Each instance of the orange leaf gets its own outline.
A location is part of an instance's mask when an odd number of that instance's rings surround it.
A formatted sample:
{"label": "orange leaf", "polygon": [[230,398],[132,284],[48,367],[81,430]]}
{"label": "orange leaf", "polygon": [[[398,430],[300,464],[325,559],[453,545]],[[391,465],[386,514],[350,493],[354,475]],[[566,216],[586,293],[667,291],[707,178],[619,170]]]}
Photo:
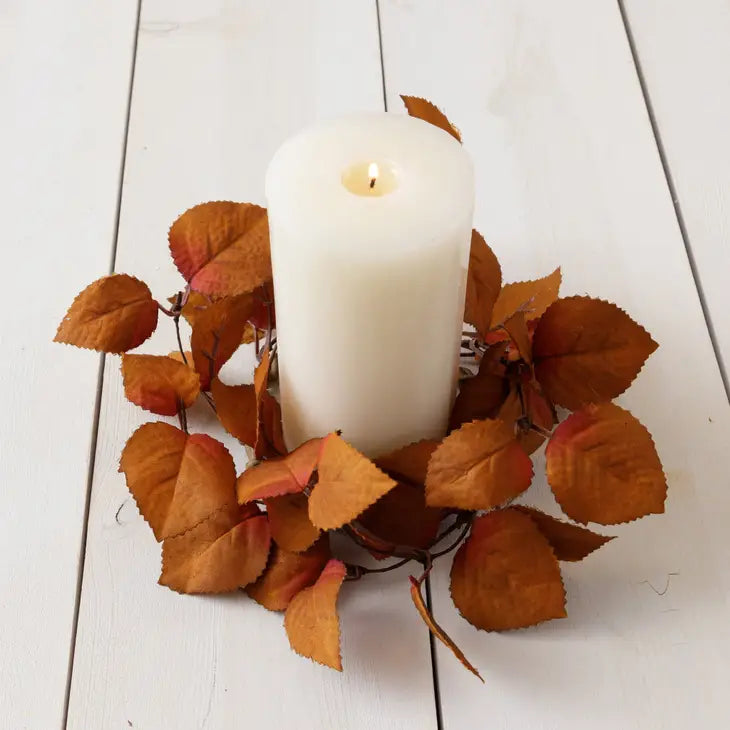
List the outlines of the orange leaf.
{"label": "orange leaf", "polygon": [[272,536],[276,543],[287,551],[300,552],[310,547],[320,535],[320,530],[311,523],[308,514],[308,499],[305,494],[289,494],[265,500]]}
{"label": "orange leaf", "polygon": [[233,591],[255,581],[263,571],[267,562],[270,544],[269,524],[265,515],[242,519],[241,508],[234,506],[219,511],[184,534],[164,540],[162,551],[162,570],[159,583],[181,593],[219,593]]}
{"label": "orange leaf", "polygon": [[96,280],[77,296],[59,326],[54,341],[109,353],[121,353],[137,347],[153,333],[157,325],[158,315],[158,306],[145,283],[127,274],[116,274]]}
{"label": "orange leaf", "polygon": [[499,409],[506,399],[508,391],[508,380],[502,375],[494,373],[494,364],[492,358],[485,355],[475,376],[463,379],[459,384],[459,391],[452,410],[449,427],[451,431],[457,429],[465,423],[472,421],[495,417]]}
{"label": "orange leaf", "polygon": [[396,486],[396,482],[376,467],[374,463],[355,449],[336,434],[331,434],[326,437],[323,445],[318,468],[319,479],[311,494],[309,502],[309,514],[311,522],[323,530],[336,529],[353,520],[366,509]]}
{"label": "orange leaf", "polygon": [[286,452],[287,450],[284,442],[281,418],[281,409],[279,403],[268,391],[268,381],[271,364],[271,354],[268,348],[264,352],[261,360],[254,373],[254,387],[256,395],[257,409],[257,429],[256,442],[254,448],[256,459],[275,457]]}
{"label": "orange leaf", "polygon": [[531,518],[513,508],[490,512],[475,519],[469,536],[456,553],[451,572],[451,593],[453,601],[464,618],[478,628],[490,631],[527,627],[549,619],[566,617],[565,594],[558,562],[548,542]]}
{"label": "orange leaf", "polygon": [[459,131],[433,103],[422,98],[409,96],[400,95],[410,116],[419,118],[447,132],[460,142],[462,141]]}
{"label": "orange leaf", "polygon": [[485,336],[491,326],[492,310],[500,292],[502,276],[499,263],[495,255],[482,236],[477,231],[472,230],[471,246],[467,279],[464,321],[474,326],[481,335]]}
{"label": "orange leaf", "polygon": [[524,312],[527,321],[538,319],[557,298],[561,280],[560,267],[551,274],[541,279],[507,284],[501,290],[493,308],[491,324],[492,328],[501,326],[518,311]]}
{"label": "orange leaf", "polygon": [[189,435],[169,424],[157,422],[144,424],[135,431],[123,449],[119,469],[125,474],[127,484],[143,516],[151,526],[158,541],[178,535],[194,527],[223,507],[235,504],[235,467],[230,454],[221,443],[204,434]]}
{"label": "orange leaf", "polygon": [[[497,418],[509,424],[521,425],[523,417],[527,419],[527,426],[531,422],[547,431],[551,431],[555,422],[552,408],[550,404],[540,392],[536,385],[531,382],[524,382],[518,387],[513,385],[506,399],[500,408]],[[546,439],[543,435],[529,428],[518,428],[517,439],[524,450],[529,454],[534,453]]]}
{"label": "orange leaf", "polygon": [[393,545],[407,545],[418,548],[426,548],[434,541],[444,513],[440,508],[427,507],[423,485],[400,481],[393,489],[362,513],[358,521],[369,531]]}
{"label": "orange leaf", "polygon": [[194,365],[201,378],[201,389],[208,390],[212,380],[241,344],[247,319],[254,306],[253,299],[249,294],[236,297],[228,297],[217,301],[198,313],[192,330],[191,343]]}
{"label": "orange leaf", "polygon": [[545,392],[552,401],[573,411],[585,404],[611,400],[625,391],[641,369],[646,359],[658,347],[649,334],[616,305],[605,301],[586,297],[572,297],[558,300],[548,310],[538,324],[533,340],[536,375]]}
{"label": "orange leaf", "polygon": [[180,272],[194,290],[207,294],[229,296],[249,292],[271,278],[271,268],[268,221],[265,209],[253,204],[218,201],[200,204],[188,210],[174,222],[169,232],[169,241],[172,257]]}
{"label": "orange leaf", "polygon": [[667,489],[666,479],[651,436],[645,427],[629,412],[612,403],[589,405],[568,417],[555,431],[546,448],[546,465],[548,481],[562,510],[574,520],[585,523],[590,521],[605,524],[614,524],[633,520],[651,513],[663,513]]}
{"label": "orange leaf", "polygon": [[524,311],[518,311],[505,321],[503,326],[505,330],[509,335],[517,350],[519,356],[529,364],[532,362],[532,350],[531,337],[528,329]]}
{"label": "orange leaf", "polygon": [[176,350],[168,353],[168,357],[176,361],[184,364],[188,367],[194,370],[192,352],[190,351],[185,351],[185,360],[182,354],[179,350]]}
{"label": "orange leaf", "polygon": [[535,523],[550,544],[557,559],[563,561],[577,562],[583,559],[609,541],[613,540],[615,536],[607,536],[596,533],[583,527],[560,520],[534,508],[515,504],[513,508],[529,516]]}
{"label": "orange leaf", "polygon": [[200,391],[199,377],[197,373],[184,364],[166,356],[140,355],[123,354],[121,366],[126,398],[131,402],[147,410],[161,415],[174,416],[178,411],[181,404],[185,407],[190,407],[196,400]]}
{"label": "orange leaf", "polygon": [[455,643],[434,619],[425,602],[420,587],[422,584],[410,575],[411,589],[411,596],[416,608],[432,634],[451,650],[458,660],[471,672],[483,682],[485,682],[478,671],[467,659],[463,653]]}
{"label": "orange leaf", "polygon": [[300,493],[305,489],[317,464],[322,446],[322,439],[313,439],[306,442],[292,452],[282,457],[268,459],[245,470],[237,479],[237,493],[239,504],[289,494]]}
{"label": "orange leaf", "polygon": [[265,571],[257,581],[246,588],[246,593],[260,604],[269,610],[276,611],[284,611],[295,595],[316,581],[330,557],[330,551],[327,537],[323,536],[312,547],[301,553],[289,552],[274,544],[269,562]]}
{"label": "orange leaf", "polygon": [[314,585],[301,591],[291,601],[286,611],[284,623],[291,647],[296,653],[342,672],[340,650],[340,633],[339,620],[336,610],[336,604],[340,589],[346,575],[346,567],[341,561],[332,559],[327,564]]}
{"label": "orange leaf", "polygon": [[426,482],[426,500],[428,505],[473,510],[490,509],[519,494],[528,488],[533,476],[532,461],[515,439],[514,430],[502,421],[488,420],[470,422],[450,434],[435,451],[429,464]]}
{"label": "orange leaf", "polygon": [[211,393],[215,403],[218,419],[227,431],[241,442],[252,447],[256,444],[257,422],[257,407],[254,386],[250,384],[231,386],[225,385],[218,378],[214,378],[211,383]]}
{"label": "orange leaf", "polygon": [[[193,328],[200,313],[209,307],[215,300],[213,297],[194,291],[190,291],[186,302],[181,311],[182,316],[188,323]],[[178,294],[168,297],[167,301],[174,306],[178,299]]]}
{"label": "orange leaf", "polygon": [[377,457],[374,461],[377,467],[386,472],[396,480],[405,481],[415,485],[423,485],[425,481],[428,463],[439,442],[427,438],[407,445],[387,454]]}

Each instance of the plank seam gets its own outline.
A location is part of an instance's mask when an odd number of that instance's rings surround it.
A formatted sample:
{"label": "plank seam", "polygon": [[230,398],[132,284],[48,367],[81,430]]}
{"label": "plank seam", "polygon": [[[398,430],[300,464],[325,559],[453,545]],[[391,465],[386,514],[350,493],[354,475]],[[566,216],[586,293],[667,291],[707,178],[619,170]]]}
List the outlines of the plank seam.
{"label": "plank seam", "polygon": [[700,275],[692,249],[681,206],[665,150],[658,123],[646,82],[624,0],[617,0],[619,10],[642,95],[665,178],[684,245],[689,264],[700,302],[702,311],[728,401],[730,401],[730,380],[717,338],[715,329],[706,299]]}
{"label": "plank seam", "polygon": [[[106,355],[102,354],[99,359],[97,382],[87,477],[82,534],[79,550],[75,600],[64,701],[62,727],[67,729],[70,707],[70,698],[75,657],[86,554],[89,515],[97,448],[104,378],[104,372]],[[137,6],[132,51],[132,58],[127,96],[126,115],[124,127],[114,225],[114,231],[108,273],[113,273],[115,268],[119,235],[123,186],[126,163],[132,99],[136,66],[141,13],[142,0],[137,0]]]}
{"label": "plank seam", "polygon": [[[443,715],[441,703],[440,688],[438,672],[438,665],[436,641],[434,636],[429,629],[428,634],[429,638],[430,652],[432,668],[432,674],[434,693],[434,698],[437,726],[437,730],[443,730]],[[425,583],[426,587],[426,601],[429,612],[434,616],[432,601],[430,576],[427,576]]]}
{"label": "plank seam", "polygon": [[377,21],[377,27],[379,47],[382,89],[384,110],[388,112],[387,92],[384,57],[382,32],[380,6],[380,0],[375,0],[376,15]]}

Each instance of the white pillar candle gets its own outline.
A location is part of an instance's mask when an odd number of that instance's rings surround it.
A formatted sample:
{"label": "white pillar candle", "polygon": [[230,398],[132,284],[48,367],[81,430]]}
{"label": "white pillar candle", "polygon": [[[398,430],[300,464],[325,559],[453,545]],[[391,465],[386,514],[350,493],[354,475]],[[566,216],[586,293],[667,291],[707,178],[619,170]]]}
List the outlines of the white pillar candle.
{"label": "white pillar candle", "polygon": [[286,142],[273,157],[266,179],[277,323],[280,391],[286,444],[292,449],[305,440],[340,428],[347,440],[371,457],[422,438],[440,438],[445,434],[456,381],[473,210],[473,168],[463,147],[449,134],[421,120],[394,114],[361,113],[311,127]]}

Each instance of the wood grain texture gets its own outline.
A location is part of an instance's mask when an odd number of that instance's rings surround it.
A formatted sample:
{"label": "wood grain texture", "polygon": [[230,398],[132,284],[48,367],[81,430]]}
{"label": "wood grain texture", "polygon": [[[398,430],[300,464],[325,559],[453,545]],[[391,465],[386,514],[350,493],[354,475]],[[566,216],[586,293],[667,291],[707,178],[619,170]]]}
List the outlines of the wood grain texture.
{"label": "wood grain texture", "polygon": [[[318,666],[291,653],[282,625],[283,615],[270,613],[242,595],[212,598],[180,596],[155,584],[160,568],[159,548],[128,494],[117,468],[120,445],[147,415],[124,402],[118,362],[110,357],[107,362],[90,515],[88,540],[68,728],[102,730],[132,727],[162,730],[266,728],[434,729],[436,722],[428,638],[409,600],[406,575],[386,575],[367,586],[344,585],[340,598],[344,675]],[[203,200],[230,199],[263,203],[264,172],[272,153],[287,136],[316,118],[360,108],[383,108],[375,4],[370,0],[299,2],[145,0],[141,25],[116,269],[141,275],[161,298],[182,285],[166,250],[167,227],[183,209]],[[174,333],[164,320],[159,333],[141,350],[165,352],[173,348]],[[251,374],[252,360],[242,356],[222,370],[222,377],[233,383],[239,373]],[[191,412],[191,427],[210,428],[211,417],[202,407]],[[242,449],[226,438],[242,469]]]}
{"label": "wood grain texture", "polygon": [[58,3],[5,0],[0,5],[0,207],[2,214],[3,307],[0,311],[0,489],[0,626],[0,727],[45,730],[62,726],[73,624],[100,356],[52,342],[57,326],[76,294],[90,281],[108,272],[115,231],[115,220],[137,5],[136,0],[122,0],[111,4],[80,0]]}
{"label": "wood grain texture", "polygon": [[698,0],[688,3],[677,0],[624,0],[625,10],[684,222],[709,314],[726,372],[730,364],[730,290],[727,283],[730,272],[730,186],[727,179],[730,165],[730,5],[724,0]]}
{"label": "wood grain texture", "polygon": [[[495,0],[449,3],[439,0],[381,0],[381,15],[389,108],[398,109],[401,92],[434,99],[461,130],[466,147],[473,153],[477,177],[476,225],[499,256],[507,281],[544,275],[562,263],[565,294],[588,293],[616,301],[648,329],[660,344],[629,393],[619,400],[653,431],[670,483],[667,513],[615,529],[620,536],[584,563],[565,566],[569,618],[529,630],[503,634],[479,633],[459,617],[448,596],[448,563],[434,571],[434,616],[481,671],[487,686],[470,677],[448,652],[438,648],[438,673],[445,730],[485,726],[512,730],[718,727],[726,725],[730,643],[728,616],[730,541],[730,484],[725,465],[730,426],[730,414],[617,5],[613,0],[502,3]],[[554,511],[555,505],[540,475],[534,504]]]}

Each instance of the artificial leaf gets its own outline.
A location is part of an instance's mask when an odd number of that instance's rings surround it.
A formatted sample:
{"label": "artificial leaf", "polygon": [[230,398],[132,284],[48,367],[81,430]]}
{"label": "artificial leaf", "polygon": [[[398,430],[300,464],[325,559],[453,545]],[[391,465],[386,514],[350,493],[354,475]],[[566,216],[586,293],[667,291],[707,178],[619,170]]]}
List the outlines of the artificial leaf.
{"label": "artificial leaf", "polygon": [[268,221],[265,209],[253,204],[221,201],[200,204],[188,210],[174,222],[169,232],[170,251],[176,266],[193,290],[207,294],[229,296],[249,292],[271,278],[271,268]]}
{"label": "artificial leaf", "polygon": [[254,386],[249,384],[229,386],[221,382],[217,377],[211,381],[211,393],[215,403],[217,415],[221,423],[228,432],[244,444],[252,447],[256,444],[257,424],[257,406]]}
{"label": "artificial leaf", "polygon": [[220,442],[204,434],[189,435],[172,425],[157,422],[144,424],[134,432],[123,449],[119,470],[125,474],[127,485],[144,517],[150,525],[158,541],[178,535],[194,527],[219,510],[235,503],[235,469],[232,457]]}
{"label": "artificial leaf", "polygon": [[492,313],[491,328],[500,327],[518,311],[523,312],[527,321],[540,318],[551,304],[557,299],[561,280],[560,267],[548,276],[537,280],[511,283],[503,286],[495,303]]}
{"label": "artificial leaf", "polygon": [[536,376],[546,394],[552,401],[573,411],[585,404],[607,401],[618,396],[627,389],[657,345],[646,330],[635,322],[622,310],[612,303],[587,297],[572,297],[558,300],[545,312],[536,329],[533,340]]}
{"label": "artificial leaf", "polygon": [[123,354],[121,365],[125,394],[129,401],[147,410],[160,415],[174,416],[181,407],[190,407],[195,401],[200,391],[199,377],[196,372],[184,364],[166,356]]}
{"label": "artificial leaf", "polygon": [[244,331],[242,337],[242,344],[250,344],[257,340],[261,340],[265,336],[265,332],[256,328],[249,322],[247,322],[244,328]]}
{"label": "artificial leaf", "polygon": [[503,327],[510,337],[520,357],[529,364],[532,362],[532,350],[531,337],[528,328],[524,311],[517,311],[503,323]]}
{"label": "artificial leaf", "polygon": [[208,390],[212,380],[240,345],[247,320],[254,305],[252,295],[243,295],[235,297],[226,297],[215,302],[200,312],[196,317],[192,331],[191,344],[195,369],[200,374],[202,390]]}
{"label": "artificial leaf", "polygon": [[254,309],[250,318],[251,323],[260,330],[265,331],[276,328],[276,318],[274,302],[274,295],[273,282],[270,280],[265,282],[254,290],[253,294],[255,303]]}
{"label": "artificial leaf", "polygon": [[153,333],[157,325],[158,315],[158,304],[152,297],[149,289],[144,282],[125,274],[115,274],[97,280],[78,294],[58,328],[54,341],[109,353],[121,353],[137,347]]}
{"label": "artificial leaf", "polygon": [[491,509],[516,496],[529,487],[533,474],[532,462],[515,438],[514,429],[502,421],[487,419],[466,424],[446,437],[430,459],[426,481],[426,501],[428,505],[470,510]]}
{"label": "artificial leaf", "polygon": [[287,551],[274,544],[267,568],[257,581],[246,588],[248,595],[270,611],[282,611],[286,609],[293,597],[303,589],[313,584],[317,579],[331,556],[327,537],[323,536],[307,550],[299,553]]}
{"label": "artificial leaf", "polygon": [[529,427],[531,423],[546,431],[551,431],[555,422],[553,410],[551,405],[532,381],[513,384],[507,397],[498,412],[497,418],[509,424],[515,424],[517,428],[517,438],[520,444],[527,453],[531,454],[539,448],[545,440],[545,436]]}
{"label": "artificial leaf", "polygon": [[416,608],[432,634],[451,650],[456,657],[462,664],[466,668],[476,676],[483,682],[484,681],[477,669],[469,662],[461,650],[436,621],[426,605],[421,589],[421,583],[410,575],[411,589],[411,597]]}
{"label": "artificial leaf", "polygon": [[346,567],[341,561],[333,559],[327,563],[315,584],[299,592],[291,601],[286,611],[284,623],[291,647],[296,653],[342,672],[340,650],[340,633],[339,620],[336,610],[336,604],[340,589],[346,575]]}
{"label": "artificial leaf", "polygon": [[513,508],[507,508],[479,516],[475,519],[469,536],[456,553],[451,572],[451,593],[453,601],[464,618],[478,628],[491,631],[527,627],[550,619],[566,617],[565,594],[558,562],[547,540],[530,517]]}
{"label": "artificial leaf", "polygon": [[267,499],[287,494],[301,493],[307,485],[318,462],[322,445],[322,439],[311,439],[290,453],[282,457],[268,459],[246,470],[238,477],[237,486],[238,501],[242,504],[256,500]]}
{"label": "artificial leaf", "polygon": [[[187,299],[180,312],[182,316],[188,323],[192,327],[194,327],[198,316],[216,300],[211,296],[194,291],[189,291]],[[168,297],[167,301],[174,307],[177,304],[179,295],[178,294]]]}
{"label": "artificial leaf", "polygon": [[451,135],[461,143],[461,136],[458,130],[434,104],[422,98],[410,96],[400,95],[410,116],[416,117],[442,129]]}
{"label": "artificial leaf", "polygon": [[309,515],[312,523],[323,530],[338,529],[355,518],[396,486],[396,482],[375,466],[375,464],[336,434],[330,434],[326,438],[322,447],[318,468],[319,479],[309,498]]}
{"label": "artificial leaf", "polygon": [[520,505],[512,507],[530,517],[550,544],[557,559],[563,561],[575,562],[581,560],[615,537],[601,535],[583,527],[560,520],[534,508]]}
{"label": "artificial leaf", "polygon": [[162,551],[162,570],[159,583],[181,593],[219,593],[232,591],[254,582],[262,574],[267,562],[270,545],[269,525],[265,515],[246,517],[237,505],[216,512],[201,523],[181,535],[164,540]]}
{"label": "artificial leaf", "polygon": [[267,347],[262,355],[261,361],[254,372],[254,384],[257,406],[257,424],[256,441],[254,447],[255,455],[258,459],[274,457],[287,452],[284,441],[280,406],[278,402],[267,390],[272,358],[271,351]]}
{"label": "artificial leaf", "polygon": [[394,545],[405,545],[424,549],[430,546],[436,537],[443,515],[443,510],[426,505],[424,488],[422,483],[399,482],[395,487],[364,512],[358,519],[359,523],[375,535]]}
{"label": "artificial leaf", "polygon": [[[194,366],[193,359],[191,351],[184,351],[184,355],[178,350],[168,353],[168,357],[176,361],[184,364],[188,367],[194,370]],[[198,382],[199,384],[199,377]]]}
{"label": "artificial leaf", "polygon": [[499,263],[495,255],[482,236],[474,229],[472,233],[467,279],[464,321],[474,326],[483,337],[491,327],[492,310],[500,292],[502,276]]}
{"label": "artificial leaf", "polygon": [[276,543],[287,551],[300,552],[310,547],[320,535],[320,530],[311,523],[308,514],[308,498],[303,494],[289,494],[265,500],[272,536]]}
{"label": "artificial leaf", "polygon": [[565,513],[575,521],[613,524],[630,521],[651,513],[663,513],[667,489],[666,479],[651,436],[645,427],[629,412],[612,403],[589,405],[571,415],[555,431],[546,448],[546,467],[548,481],[558,502]]}
{"label": "artificial leaf", "polygon": [[509,390],[509,381],[501,374],[496,373],[492,357],[482,359],[477,374],[472,377],[463,379],[459,384],[459,391],[452,410],[450,418],[449,429],[453,431],[468,422],[494,417],[504,402]]}
{"label": "artificial leaf", "polygon": [[428,463],[439,442],[429,439],[425,439],[410,444],[378,457],[374,461],[377,467],[384,471],[397,480],[408,482],[415,485],[423,485],[425,481]]}

